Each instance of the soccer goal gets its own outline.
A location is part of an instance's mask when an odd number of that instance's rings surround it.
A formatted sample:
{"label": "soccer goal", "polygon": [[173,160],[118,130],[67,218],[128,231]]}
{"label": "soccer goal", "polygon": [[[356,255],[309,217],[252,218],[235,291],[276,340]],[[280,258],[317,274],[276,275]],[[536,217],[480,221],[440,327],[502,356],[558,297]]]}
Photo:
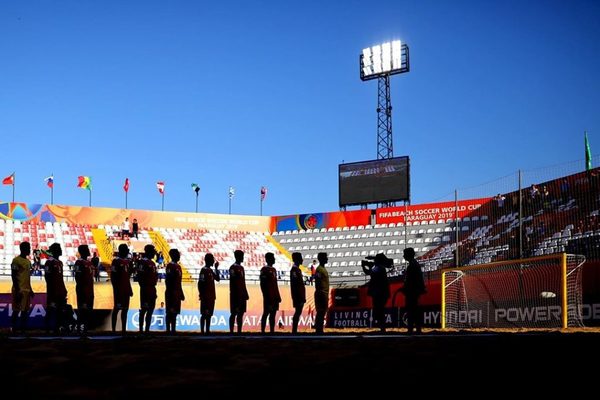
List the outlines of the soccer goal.
{"label": "soccer goal", "polygon": [[582,327],[582,266],[585,260],[585,256],[560,253],[538,257],[447,269],[442,270],[442,328],[555,328]]}

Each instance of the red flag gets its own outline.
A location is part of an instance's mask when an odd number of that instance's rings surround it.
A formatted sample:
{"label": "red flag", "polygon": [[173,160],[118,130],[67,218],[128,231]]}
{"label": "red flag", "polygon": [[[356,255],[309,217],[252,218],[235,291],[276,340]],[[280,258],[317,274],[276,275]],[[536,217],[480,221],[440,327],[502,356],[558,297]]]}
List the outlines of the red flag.
{"label": "red flag", "polygon": [[128,192],[129,188],[129,179],[127,178],[126,177],[125,182],[123,188],[125,192]]}
{"label": "red flag", "polygon": [[14,185],[15,179],[15,173],[13,172],[10,176],[6,177],[2,180],[2,183],[5,185]]}
{"label": "red flag", "polygon": [[267,188],[263,186],[262,188],[261,186],[261,192],[260,190],[261,197],[261,201],[264,201],[266,197],[267,193]]}
{"label": "red flag", "polygon": [[165,185],[163,181],[160,181],[156,183],[156,186],[158,190],[161,195],[165,193],[164,192]]}

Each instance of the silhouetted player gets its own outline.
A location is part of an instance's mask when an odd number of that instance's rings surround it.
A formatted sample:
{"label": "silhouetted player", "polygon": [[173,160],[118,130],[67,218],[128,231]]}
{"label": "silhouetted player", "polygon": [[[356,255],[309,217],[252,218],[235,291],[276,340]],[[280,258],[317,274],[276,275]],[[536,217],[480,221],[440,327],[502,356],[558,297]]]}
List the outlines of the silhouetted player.
{"label": "silhouetted player", "polygon": [[166,332],[176,332],[176,320],[177,316],[181,311],[181,303],[185,298],[182,288],[182,270],[179,264],[180,254],[177,249],[172,249],[168,251],[172,261],[166,265],[166,276],[165,280],[166,288],[165,292],[166,314]]}
{"label": "silhouetted player", "polygon": [[416,333],[421,333],[422,323],[422,313],[418,304],[419,297],[426,292],[426,290],[422,270],[420,265],[415,258],[415,252],[413,248],[405,248],[403,255],[404,259],[408,261],[408,266],[405,273],[405,282],[402,290],[405,296],[408,328],[408,334],[413,334],[413,328],[416,324]]}
{"label": "silhouetted player", "polygon": [[292,333],[297,333],[299,320],[302,313],[303,307],[306,302],[305,285],[303,275],[299,265],[302,265],[303,259],[301,253],[295,251],[292,255],[293,264],[290,273],[290,282],[291,296],[295,312],[293,316]]}
{"label": "silhouetted player", "polygon": [[149,332],[156,303],[157,293],[156,287],[158,280],[158,275],[156,265],[152,259],[156,256],[156,251],[153,245],[149,244],[144,247],[145,254],[139,263],[137,275],[140,288],[140,302],[139,325],[139,331],[144,332],[144,321],[145,323],[145,332]]}
{"label": "silhouetted player", "polygon": [[130,303],[130,299],[133,295],[130,279],[132,271],[132,267],[131,260],[128,259],[129,249],[125,243],[119,245],[118,250],[118,256],[113,259],[111,266],[111,273],[110,278],[113,289],[114,304],[111,318],[112,326],[112,332],[116,332],[116,324],[119,312],[121,312],[121,325],[123,335],[126,331],[126,327],[127,315]]}
{"label": "silhouetted player", "polygon": [[247,301],[249,297],[246,286],[244,268],[241,264],[244,259],[244,252],[240,250],[234,251],[235,263],[229,268],[230,276],[230,310],[231,314],[229,320],[230,333],[234,333],[234,324],[237,322],[237,332],[242,333],[243,315],[246,311],[247,305]]}
{"label": "silhouetted player", "polygon": [[390,296],[389,282],[388,281],[386,268],[389,268],[393,266],[393,260],[389,259],[382,253],[380,253],[375,256],[375,260],[373,264],[364,261],[361,265],[364,273],[371,277],[368,283],[368,295],[372,297],[373,313],[373,319],[377,322],[377,326],[380,328],[381,332],[385,332],[385,305]]}
{"label": "silhouetted player", "polygon": [[80,331],[83,334],[88,331],[94,304],[94,279],[95,269],[92,263],[88,258],[90,255],[90,251],[87,245],[79,245],[78,250],[80,257],[75,263],[74,267],[76,286],[78,323]]}
{"label": "silhouetted player", "polygon": [[263,296],[263,313],[261,319],[261,332],[265,333],[267,317],[269,321],[270,332],[274,334],[275,326],[275,320],[281,298],[277,283],[277,271],[273,266],[275,262],[275,257],[273,253],[269,252],[265,254],[265,261],[267,265],[262,268],[260,272],[260,285]]}
{"label": "silhouetted player", "polygon": [[31,299],[34,295],[31,285],[30,275],[31,273],[31,263],[28,258],[31,253],[31,247],[29,242],[25,241],[20,243],[20,255],[14,258],[11,264],[12,291],[12,311],[11,324],[13,333],[17,333],[19,330],[24,333],[27,327],[29,315]]}
{"label": "silhouetted player", "polygon": [[324,321],[328,309],[329,299],[329,274],[325,267],[328,261],[327,253],[321,251],[318,256],[319,265],[316,270],[315,275],[315,294],[314,294],[316,314],[315,319],[315,329],[316,333],[324,333]]}
{"label": "silhouetted player", "polygon": [[[211,318],[214,312],[216,296],[215,285],[214,281],[220,281],[220,278],[218,270],[219,263],[214,261],[214,256],[210,253],[205,254],[205,265],[201,270],[199,275],[198,284],[200,303],[200,309],[201,317],[200,321],[201,329],[201,333],[210,333]],[[214,272],[210,267],[214,265],[215,269]]]}
{"label": "silhouetted player", "polygon": [[67,302],[67,292],[63,278],[63,263],[58,259],[62,254],[61,246],[57,243],[53,243],[49,248],[48,253],[52,256],[45,262],[45,278],[47,286],[46,331],[51,330],[58,334],[60,328],[63,324],[63,315]]}

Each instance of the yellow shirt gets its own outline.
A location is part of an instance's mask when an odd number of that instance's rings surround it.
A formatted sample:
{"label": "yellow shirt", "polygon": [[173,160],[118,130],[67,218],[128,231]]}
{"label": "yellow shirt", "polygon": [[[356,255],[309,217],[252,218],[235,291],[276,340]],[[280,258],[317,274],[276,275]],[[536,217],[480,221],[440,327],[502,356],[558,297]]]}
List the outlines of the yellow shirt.
{"label": "yellow shirt", "polygon": [[316,269],[315,276],[315,291],[321,292],[324,295],[329,296],[329,277],[328,272],[324,266],[319,265]]}
{"label": "yellow shirt", "polygon": [[11,265],[13,286],[13,290],[15,290],[17,286],[20,292],[27,291],[31,292],[32,288],[31,287],[30,279],[31,269],[31,262],[26,258],[18,256],[13,259]]}

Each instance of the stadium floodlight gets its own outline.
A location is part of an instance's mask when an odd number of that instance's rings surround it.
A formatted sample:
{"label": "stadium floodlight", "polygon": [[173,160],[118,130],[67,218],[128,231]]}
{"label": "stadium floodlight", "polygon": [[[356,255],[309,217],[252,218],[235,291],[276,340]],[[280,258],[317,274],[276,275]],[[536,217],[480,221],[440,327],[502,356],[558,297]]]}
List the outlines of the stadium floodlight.
{"label": "stadium floodlight", "polygon": [[359,57],[360,65],[360,80],[365,81],[376,79],[378,80],[378,94],[377,119],[378,123],[377,132],[377,159],[388,159],[393,158],[392,127],[392,111],[390,91],[390,76],[392,75],[409,72],[410,68],[409,57],[409,48],[399,40],[394,40],[363,49]]}
{"label": "stadium floodlight", "polygon": [[399,39],[394,41],[388,42],[363,49],[360,58],[360,76],[363,81],[396,74],[407,72],[409,71],[409,58],[408,47],[405,43],[404,46]]}

